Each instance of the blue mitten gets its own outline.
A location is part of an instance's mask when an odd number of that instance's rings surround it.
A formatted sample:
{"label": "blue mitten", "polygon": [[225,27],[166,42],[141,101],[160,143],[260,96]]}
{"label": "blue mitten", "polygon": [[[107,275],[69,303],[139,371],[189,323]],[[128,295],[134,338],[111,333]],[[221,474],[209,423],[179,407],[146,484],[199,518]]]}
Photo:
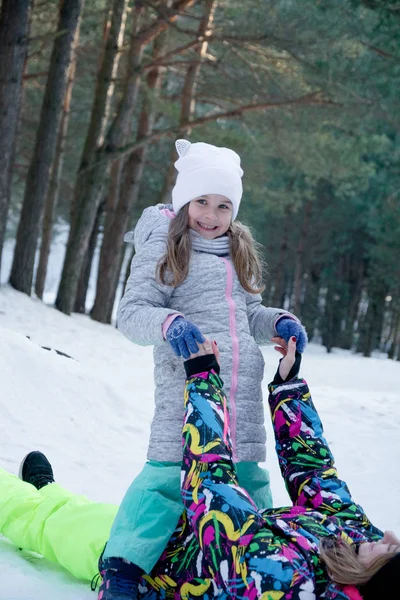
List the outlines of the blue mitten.
{"label": "blue mitten", "polygon": [[307,344],[308,340],[306,331],[303,325],[299,322],[289,317],[280,318],[275,327],[278,336],[282,338],[288,343],[289,338],[293,336],[296,337],[296,347],[298,352],[301,353],[303,352]]}
{"label": "blue mitten", "polygon": [[197,327],[192,323],[182,317],[177,317],[170,325],[166,333],[166,338],[175,353],[178,357],[181,356],[185,359],[188,359],[192,353],[197,353],[199,349],[198,347],[198,343],[203,343],[205,338]]}

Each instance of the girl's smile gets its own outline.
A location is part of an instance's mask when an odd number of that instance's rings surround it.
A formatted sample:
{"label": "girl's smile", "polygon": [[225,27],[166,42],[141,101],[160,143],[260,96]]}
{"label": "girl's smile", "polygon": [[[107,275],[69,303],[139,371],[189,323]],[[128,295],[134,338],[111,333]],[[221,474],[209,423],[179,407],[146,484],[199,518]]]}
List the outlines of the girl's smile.
{"label": "girl's smile", "polygon": [[188,224],[190,228],[196,231],[206,239],[214,239],[225,234],[229,228],[232,218],[232,204],[230,200],[223,195],[215,194],[208,194],[195,199],[190,202],[188,214],[189,220]]}
{"label": "girl's smile", "polygon": [[202,228],[208,230],[214,230],[218,227],[217,226],[213,226],[204,224],[205,223],[198,222],[198,225]]}

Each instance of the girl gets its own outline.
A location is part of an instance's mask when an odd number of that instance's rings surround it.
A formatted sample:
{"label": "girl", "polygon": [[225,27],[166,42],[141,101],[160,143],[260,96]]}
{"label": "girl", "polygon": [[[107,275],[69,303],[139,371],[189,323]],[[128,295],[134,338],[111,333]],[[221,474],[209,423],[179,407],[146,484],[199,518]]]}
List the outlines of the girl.
{"label": "girl", "polygon": [[[266,438],[261,388],[265,363],[257,344],[267,343],[277,332],[283,339],[296,334],[302,352],[307,341],[304,329],[296,318],[283,310],[261,305],[261,264],[249,230],[235,221],[242,195],[242,171],[239,157],[233,150],[179,139],[176,143],[179,158],[175,164],[178,171],[177,181],[172,194],[172,207],[158,205],[145,210],[136,227],[133,238],[136,251],[125,293],[119,306],[117,320],[119,329],[134,343],[154,345],[155,377],[155,410],[146,465],[128,490],[122,503],[105,550],[104,558],[119,558],[121,566],[128,561],[136,565],[138,577],[151,571],[175,528],[182,511],[180,491],[181,431],[181,401],[184,383],[181,356],[188,358],[204,340],[203,334],[219,339],[222,369],[230,404],[233,451],[239,479],[261,509],[272,505],[268,473],[257,465],[265,459]],[[124,576],[117,569],[105,574],[106,579]],[[115,599],[111,592],[103,600]]]}
{"label": "girl", "polygon": [[[396,600],[399,594],[400,540],[391,532],[383,533],[371,524],[361,507],[354,502],[345,483],[338,478],[331,453],[323,434],[323,429],[305,381],[297,378],[301,355],[295,356],[296,342],[291,340],[284,358],[270,387],[269,401],[281,470],[294,506],[259,511],[245,490],[239,486],[233,459],[226,398],[219,375],[217,347],[201,349],[198,356],[185,362],[186,377],[184,420],[182,438],[183,451],[181,489],[185,509],[177,529],[151,574],[135,584],[134,576],[125,588],[119,587],[118,598],[129,598],[134,591],[142,600],[159,600],[167,598],[233,598],[273,600]],[[33,451],[23,461],[21,471],[24,482],[0,469],[0,532],[20,547],[38,552],[62,565],[78,577],[89,580],[97,571],[96,555],[104,544],[116,511],[114,506],[90,502],[65,490],[55,483],[51,466],[43,454]],[[100,590],[104,598],[111,589],[117,594],[114,583],[105,591],[105,579]],[[129,581],[130,565],[125,563],[126,580]]]}

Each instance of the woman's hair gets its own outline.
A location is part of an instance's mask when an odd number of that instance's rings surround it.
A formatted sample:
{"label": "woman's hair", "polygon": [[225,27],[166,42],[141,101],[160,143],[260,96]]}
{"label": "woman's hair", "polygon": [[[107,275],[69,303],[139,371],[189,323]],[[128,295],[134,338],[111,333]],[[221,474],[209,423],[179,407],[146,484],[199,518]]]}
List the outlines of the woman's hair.
{"label": "woman's hair", "polygon": [[321,557],[327,568],[331,579],[336,583],[343,585],[349,585],[358,586],[365,585],[380,569],[397,555],[399,551],[390,552],[376,557],[368,567],[362,563],[356,551],[356,545],[347,543],[343,541],[322,540],[320,544],[320,551]]}
{"label": "woman's hair", "polygon": [[[157,272],[158,277],[161,282],[175,287],[183,283],[188,274],[191,249],[190,229],[188,223],[189,204],[186,204],[171,222],[169,228],[166,253],[161,259],[158,265]],[[259,246],[255,241],[248,227],[236,221],[231,224],[227,232],[230,242],[230,253],[240,284],[249,293],[259,293],[263,291],[264,287],[262,283],[262,261]]]}

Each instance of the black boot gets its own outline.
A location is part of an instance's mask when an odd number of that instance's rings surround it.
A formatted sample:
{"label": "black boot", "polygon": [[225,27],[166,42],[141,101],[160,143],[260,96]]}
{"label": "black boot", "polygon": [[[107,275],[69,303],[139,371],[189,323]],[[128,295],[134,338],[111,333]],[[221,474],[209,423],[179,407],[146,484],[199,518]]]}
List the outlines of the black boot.
{"label": "black boot", "polygon": [[39,490],[46,485],[55,481],[51,464],[43,453],[39,451],[33,451],[27,454],[21,463],[19,471],[19,477],[24,481],[33,485]]}
{"label": "black boot", "polygon": [[99,590],[98,600],[137,600],[139,597],[139,584],[141,577],[144,573],[142,569],[127,560],[120,558],[110,558],[106,559],[100,559],[99,564],[99,569],[102,579],[102,583]]}

